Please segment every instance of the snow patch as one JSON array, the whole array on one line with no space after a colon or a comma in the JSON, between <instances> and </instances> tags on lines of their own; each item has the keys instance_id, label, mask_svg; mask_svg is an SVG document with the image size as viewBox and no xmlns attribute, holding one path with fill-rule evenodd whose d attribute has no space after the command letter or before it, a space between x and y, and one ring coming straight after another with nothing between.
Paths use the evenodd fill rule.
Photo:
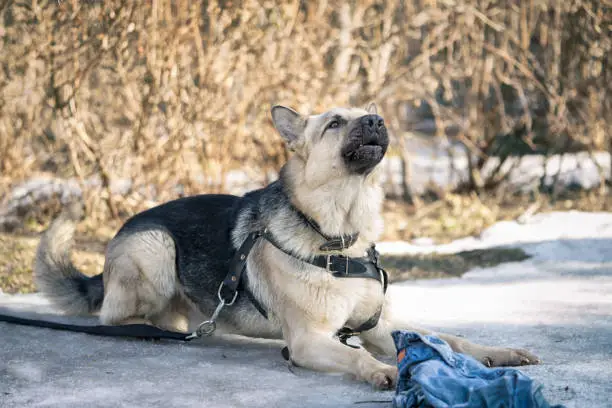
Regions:
<instances>
[{"instance_id":1,"label":"snow patch","mask_svg":"<svg viewBox=\"0 0 612 408\"><path fill-rule=\"evenodd\" d=\"M377 244L378 250L384 255L408 255L432 253L448 254L464 251L502 246L525 247L531 255L539 256L543 259L558 259L566 254L568 241L583 239L594 241L600 241L612 238L612 213L600 212L590 213L571 211L569 212L553 212L534 215L525 222L521 223L517 221L505 221L499 222L486 229L477 237L466 237L447 244L436 245L423 240L417 244L404 241L388 241ZM612 243L607 246L596 246L592 248L588 246L581 246L579 251L586 251L592 255L584 260L612 256ZM538 244L532 246L524 244Z\"/></svg>"}]
</instances>

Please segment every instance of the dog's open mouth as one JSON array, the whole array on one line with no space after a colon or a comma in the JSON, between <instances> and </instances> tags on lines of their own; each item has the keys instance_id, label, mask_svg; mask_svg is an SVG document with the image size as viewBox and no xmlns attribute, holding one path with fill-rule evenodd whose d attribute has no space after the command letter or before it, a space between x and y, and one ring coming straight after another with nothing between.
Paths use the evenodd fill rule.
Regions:
<instances>
[{"instance_id":1,"label":"dog's open mouth","mask_svg":"<svg viewBox=\"0 0 612 408\"><path fill-rule=\"evenodd\" d=\"M358 144L344 150L343 154L346 165L352 171L358 174L367 174L381 161L385 153L386 147L376 143L377 142L371 142L366 144Z\"/></svg>"},{"instance_id":2,"label":"dog's open mouth","mask_svg":"<svg viewBox=\"0 0 612 408\"><path fill-rule=\"evenodd\" d=\"M385 155L389 142L387 131L380 117L376 115L367 115L360 118L352 129L348 133L346 142L342 150L342 155L349 171L359 174L368 174L372 169L378 165Z\"/></svg>"},{"instance_id":3,"label":"dog's open mouth","mask_svg":"<svg viewBox=\"0 0 612 408\"><path fill-rule=\"evenodd\" d=\"M382 146L375 143L369 143L364 145L360 145L356 148L346 152L345 157L352 161L359 161L380 160L384 154Z\"/></svg>"}]
</instances>

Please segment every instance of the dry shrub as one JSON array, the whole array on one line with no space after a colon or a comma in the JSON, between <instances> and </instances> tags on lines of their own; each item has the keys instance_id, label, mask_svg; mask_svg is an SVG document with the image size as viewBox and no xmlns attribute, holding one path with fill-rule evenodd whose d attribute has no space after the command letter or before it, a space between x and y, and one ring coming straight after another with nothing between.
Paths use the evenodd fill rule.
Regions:
<instances>
[{"instance_id":1,"label":"dry shrub","mask_svg":"<svg viewBox=\"0 0 612 408\"><path fill-rule=\"evenodd\" d=\"M410 24L417 30L412 37L414 49L406 65L398 70L390 92L396 94L399 86L418 103L423 102L436 122L435 127L440 135L450 134L467 148L470 170L469 190L496 186L509 173L499 174L506 159L512 155L538 152L548 154L580 150L605 150L612 146L612 101L610 97L612 88L612 71L609 60L612 50L612 8L610 3L591 0L557 1L536 0L520 1L431 1L416 9ZM487 160L493 156L500 157L498 168L487 177L481 172Z\"/></svg>"},{"instance_id":2,"label":"dry shrub","mask_svg":"<svg viewBox=\"0 0 612 408\"><path fill-rule=\"evenodd\" d=\"M478 167L490 154L507 154L499 150L499 137L517 134L530 147L540 143L568 147L567 139L595 149L603 146L609 133L610 89L610 8L596 1L377 1L373 0L312 2L151 0L143 2L121 0L97 1L62 0L9 2L0 3L0 173L0 189L42 171L66 177L77 177L83 186L90 212L98 221L128 214L157 202L196 192L225 190L223 174L234 168L244 169L259 185L267 181L268 170L277 169L287 155L272 127L268 114L272 104L284 103L304 112L318 111L336 105L361 105L372 99L380 104L395 136L394 144L402 146L406 122L403 107L423 101L430 105L439 129L457 128L457 138L477 153L472 163L473 186L478 187Z\"/></svg>"}]
</instances>

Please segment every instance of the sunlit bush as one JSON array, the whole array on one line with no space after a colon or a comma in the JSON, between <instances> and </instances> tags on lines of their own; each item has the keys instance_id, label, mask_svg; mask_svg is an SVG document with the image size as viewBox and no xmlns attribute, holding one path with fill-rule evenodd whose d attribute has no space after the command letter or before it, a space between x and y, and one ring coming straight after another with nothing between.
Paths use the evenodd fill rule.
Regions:
<instances>
[{"instance_id":1,"label":"sunlit bush","mask_svg":"<svg viewBox=\"0 0 612 408\"><path fill-rule=\"evenodd\" d=\"M271 104L282 103L307 113L339 105L361 105L372 100L378 102L393 133L396 155L413 123L431 118L437 134L452 137L471 150L471 188L481 188L501 178L482 180L479 172L488 157L536 151L561 152L571 149L604 149L611 133L610 64L612 11L600 1L370 1L284 2L262 1L105 1L51 0L2 3L0 29L0 189L40 172L51 172L64 177L76 177L84 184L90 211L100 218L139 210L148 199L165 200L181 194L224 190L221 174L239 167L260 184L287 156L273 129L268 115ZM128 180L129 189L114 195L110 187L114 180ZM422 114L412 115L420 105Z\"/></svg>"}]
</instances>

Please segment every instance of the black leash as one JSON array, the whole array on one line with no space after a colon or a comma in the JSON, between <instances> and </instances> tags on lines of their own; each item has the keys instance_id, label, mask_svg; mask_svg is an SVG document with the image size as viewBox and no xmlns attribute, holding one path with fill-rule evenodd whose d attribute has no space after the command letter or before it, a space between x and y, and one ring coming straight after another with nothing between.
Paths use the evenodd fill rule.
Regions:
<instances>
[{"instance_id":1,"label":"black leash","mask_svg":"<svg viewBox=\"0 0 612 408\"><path fill-rule=\"evenodd\" d=\"M84 333L101 336L125 337L142 339L157 340L164 339L184 341L191 341L190 334L169 331L160 329L154 326L143 324L134 324L114 326L102 325L79 325L62 323L45 320L27 318L3 314L0 314L0 322L5 322L22 325L47 328L59 330Z\"/></svg>"}]
</instances>

